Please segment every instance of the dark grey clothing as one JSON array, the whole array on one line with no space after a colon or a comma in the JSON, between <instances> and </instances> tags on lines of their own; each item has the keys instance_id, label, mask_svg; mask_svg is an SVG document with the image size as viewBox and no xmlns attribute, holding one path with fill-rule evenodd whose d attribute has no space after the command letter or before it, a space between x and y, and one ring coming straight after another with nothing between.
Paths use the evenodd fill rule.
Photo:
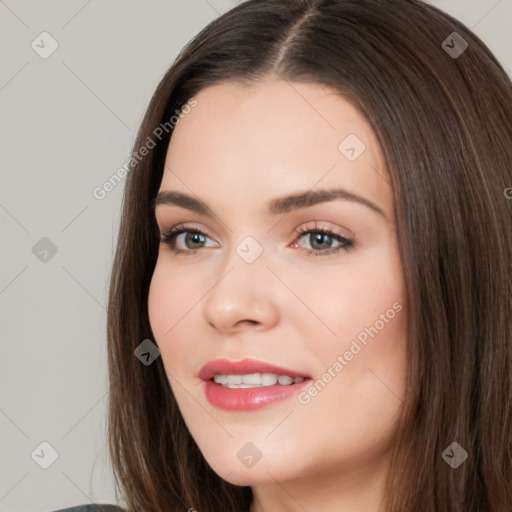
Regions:
<instances>
[{"instance_id":1,"label":"dark grey clothing","mask_svg":"<svg viewBox=\"0 0 512 512\"><path fill-rule=\"evenodd\" d=\"M85 505L74 506L70 508L61 509L53 512L126 512L120 507L115 505L105 504L87 504Z\"/></svg>"}]
</instances>

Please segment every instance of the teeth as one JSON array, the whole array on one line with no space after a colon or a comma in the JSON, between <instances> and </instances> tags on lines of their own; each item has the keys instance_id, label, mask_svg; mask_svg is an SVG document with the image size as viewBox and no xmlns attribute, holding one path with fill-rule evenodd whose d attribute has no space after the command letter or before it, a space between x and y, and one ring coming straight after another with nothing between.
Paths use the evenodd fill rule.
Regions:
<instances>
[{"instance_id":1,"label":"teeth","mask_svg":"<svg viewBox=\"0 0 512 512\"><path fill-rule=\"evenodd\" d=\"M227 383L229 386L241 384L242 382L242 376L240 375L228 375L227 378Z\"/></svg>"},{"instance_id":2,"label":"teeth","mask_svg":"<svg viewBox=\"0 0 512 512\"><path fill-rule=\"evenodd\" d=\"M228 384L228 377L229 376L225 375L216 374L214 377L215 382L224 385Z\"/></svg>"},{"instance_id":3,"label":"teeth","mask_svg":"<svg viewBox=\"0 0 512 512\"><path fill-rule=\"evenodd\" d=\"M298 383L304 381L303 377L293 377L286 375L279 375L271 373L251 373L253 374L239 375L232 375L214 374L214 380L215 382L229 388L234 388L232 389L259 387L272 386L277 384L282 385L290 385L294 383Z\"/></svg>"},{"instance_id":4,"label":"teeth","mask_svg":"<svg viewBox=\"0 0 512 512\"><path fill-rule=\"evenodd\" d=\"M261 377L259 373L255 373L253 374L243 375L241 376L242 382L243 384L254 385L261 385Z\"/></svg>"},{"instance_id":5,"label":"teeth","mask_svg":"<svg viewBox=\"0 0 512 512\"><path fill-rule=\"evenodd\" d=\"M293 383L293 378L285 375L284 375L278 377L278 381L280 385L288 385Z\"/></svg>"},{"instance_id":6,"label":"teeth","mask_svg":"<svg viewBox=\"0 0 512 512\"><path fill-rule=\"evenodd\" d=\"M278 376L276 374L268 373L263 373L261 376L261 384L264 386L271 386L276 384L278 380Z\"/></svg>"}]
</instances>

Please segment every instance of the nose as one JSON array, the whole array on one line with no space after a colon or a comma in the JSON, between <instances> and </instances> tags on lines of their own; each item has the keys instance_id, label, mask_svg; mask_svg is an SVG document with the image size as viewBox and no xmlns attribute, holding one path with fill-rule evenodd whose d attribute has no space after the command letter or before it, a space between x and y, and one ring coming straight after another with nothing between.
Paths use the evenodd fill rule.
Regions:
<instances>
[{"instance_id":1,"label":"nose","mask_svg":"<svg viewBox=\"0 0 512 512\"><path fill-rule=\"evenodd\" d=\"M251 263L247 263L234 252L226 261L218 277L203 302L203 315L208 324L216 330L224 334L236 333L248 328L259 330L265 330L274 326L278 321L279 315L276 301L277 295L273 291L273 287L277 286L278 282L266 266L262 257Z\"/></svg>"}]
</instances>

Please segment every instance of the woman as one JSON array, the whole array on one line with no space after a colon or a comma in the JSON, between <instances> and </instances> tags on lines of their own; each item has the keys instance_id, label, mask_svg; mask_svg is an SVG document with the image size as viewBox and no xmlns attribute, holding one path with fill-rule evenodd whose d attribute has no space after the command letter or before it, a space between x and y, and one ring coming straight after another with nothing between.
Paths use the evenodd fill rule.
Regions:
<instances>
[{"instance_id":1,"label":"woman","mask_svg":"<svg viewBox=\"0 0 512 512\"><path fill-rule=\"evenodd\" d=\"M119 237L111 281L108 326L110 386L109 445L120 494L129 511L227 511L504 512L512 510L512 269L512 200L512 82L485 44L462 24L434 7L415 0L248 0L212 22L184 49L156 89L139 131L127 179Z\"/></svg>"}]
</instances>

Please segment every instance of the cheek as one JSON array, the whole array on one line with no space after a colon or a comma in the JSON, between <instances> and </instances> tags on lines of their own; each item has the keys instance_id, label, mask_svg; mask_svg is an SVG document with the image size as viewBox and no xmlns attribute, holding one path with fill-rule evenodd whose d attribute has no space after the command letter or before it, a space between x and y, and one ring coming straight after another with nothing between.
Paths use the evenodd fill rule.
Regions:
<instances>
[{"instance_id":1,"label":"cheek","mask_svg":"<svg viewBox=\"0 0 512 512\"><path fill-rule=\"evenodd\" d=\"M340 401L362 416L361 421L367 413L369 422L374 411L394 405L396 398L388 389L393 389L399 397L403 396L403 384L406 367L406 305L406 297L401 267L397 256L388 252L369 260L362 259L345 272L333 273L302 286L300 293L316 315L297 316L296 322L301 322L303 332L310 333L309 339L317 339L314 352L318 362L317 368L336 376L324 375L330 389L323 392L316 405L321 409L321 401L326 408L328 403Z\"/></svg>"},{"instance_id":2,"label":"cheek","mask_svg":"<svg viewBox=\"0 0 512 512\"><path fill-rule=\"evenodd\" d=\"M171 379L170 383L173 387L172 375L181 380L186 372L190 372L190 366L200 360L201 351L204 347L198 340L198 315L202 309L200 301L208 289L198 277L183 269L177 270L167 262L165 256L158 259L149 288L148 299L148 314L151 328L155 342L159 348L164 366Z\"/></svg>"},{"instance_id":3,"label":"cheek","mask_svg":"<svg viewBox=\"0 0 512 512\"><path fill-rule=\"evenodd\" d=\"M317 273L308 278L303 275L294 281L294 290L301 301L311 311L305 315L303 304L298 304L295 310L297 316L296 321L301 323L305 329L317 328L317 335L327 340L331 338L338 351L345 342L349 342L358 335L364 341L366 329L376 325L378 331L387 332L401 330L400 320L405 316L405 292L401 268L396 258L391 254L385 253L366 258L360 258L352 264L345 267L341 266L339 272L330 271L323 273Z\"/></svg>"},{"instance_id":4,"label":"cheek","mask_svg":"<svg viewBox=\"0 0 512 512\"><path fill-rule=\"evenodd\" d=\"M176 270L167 259L166 253L159 255L152 278L150 285L148 297L148 310L153 328L153 322L155 327L153 331L155 336L162 335L162 329L164 329L163 333L167 332L185 313L198 298L200 290L190 281L190 274Z\"/></svg>"},{"instance_id":5,"label":"cheek","mask_svg":"<svg viewBox=\"0 0 512 512\"><path fill-rule=\"evenodd\" d=\"M164 321L166 317L165 310L172 311L168 304L170 297L166 289L165 284L159 275L158 266L155 269L150 285L148 296L148 312L151 328L157 342L164 332Z\"/></svg>"},{"instance_id":6,"label":"cheek","mask_svg":"<svg viewBox=\"0 0 512 512\"><path fill-rule=\"evenodd\" d=\"M400 406L400 400L403 396L406 364L407 335L406 337L407 311L404 290L400 274L391 272L384 266L378 266L376 271L370 271L363 275L354 275L353 279L345 282L347 294L343 294L343 300L337 299L338 314L331 314L330 320L337 333L324 354L324 363L327 368L342 355L342 366L330 391L332 395L326 395L325 399L340 400L359 416L360 423L370 424L375 421L379 421L392 423L396 407Z\"/></svg>"},{"instance_id":7,"label":"cheek","mask_svg":"<svg viewBox=\"0 0 512 512\"><path fill-rule=\"evenodd\" d=\"M157 344L164 356L167 347L175 332L180 327L180 320L186 313L190 306L184 307L190 302L187 293L187 287L180 286L179 277L173 274L163 265L157 263L150 285L148 297L148 312L151 328Z\"/></svg>"}]
</instances>

